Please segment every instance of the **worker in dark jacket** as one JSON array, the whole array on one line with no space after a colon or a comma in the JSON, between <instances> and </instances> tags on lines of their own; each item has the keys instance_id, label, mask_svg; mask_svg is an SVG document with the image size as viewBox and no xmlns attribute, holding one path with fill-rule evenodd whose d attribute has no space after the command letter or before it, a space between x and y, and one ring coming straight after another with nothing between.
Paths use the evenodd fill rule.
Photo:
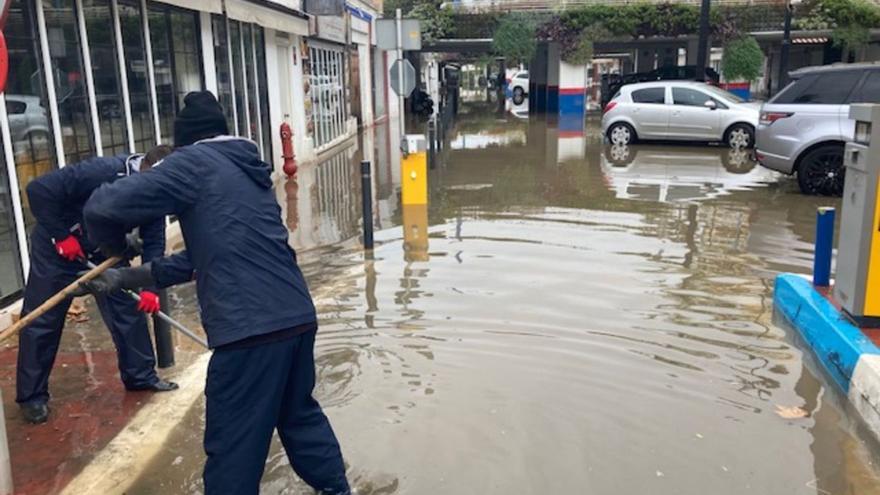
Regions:
<instances>
[{"instance_id":1,"label":"worker in dark jacket","mask_svg":"<svg viewBox=\"0 0 880 495\"><path fill-rule=\"evenodd\" d=\"M24 293L23 315L33 310L77 278L77 273L85 268L86 258L98 264L105 259L88 240L82 221L83 206L95 188L136 172L167 155L172 150L166 146L153 149L147 156L141 155L93 158L38 177L29 183L26 189L32 212L37 222L31 235L29 275ZM165 391L177 388L175 384L160 380L155 371L155 359L144 312L155 312L160 308L155 289L142 291L140 304L121 293L100 295L96 300L103 319L109 329L117 350L119 371L123 383L128 390L144 390ZM27 421L41 424L48 419L48 379L57 353L67 311L71 303L70 298L39 317L20 332L17 371L17 400ZM143 261L163 257L165 248L165 225L161 218L138 224L143 241Z\"/></svg>"},{"instance_id":2,"label":"worker in dark jacket","mask_svg":"<svg viewBox=\"0 0 880 495\"><path fill-rule=\"evenodd\" d=\"M110 254L125 249L124 233L135 225L173 214L179 217L187 251L135 268L110 270L88 285L93 291L102 292L157 284L162 288L195 278L202 319L210 346L214 349L207 374L204 484L206 494L257 494L273 432L276 428L295 472L312 487L324 494L350 494L339 445L329 422L312 393L315 383L313 350L317 328L315 309L282 220L279 206L272 188L271 167L261 160L255 142L229 136L223 110L209 91L187 94L184 107L175 120L175 151L151 172L98 188L85 207L85 220L94 241Z\"/></svg>"}]
</instances>

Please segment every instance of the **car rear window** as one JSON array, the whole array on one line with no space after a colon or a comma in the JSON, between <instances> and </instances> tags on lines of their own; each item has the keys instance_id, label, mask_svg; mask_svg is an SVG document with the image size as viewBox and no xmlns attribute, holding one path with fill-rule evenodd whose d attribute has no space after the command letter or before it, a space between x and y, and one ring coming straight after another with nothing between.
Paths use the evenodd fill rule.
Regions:
<instances>
[{"instance_id":1,"label":"car rear window","mask_svg":"<svg viewBox=\"0 0 880 495\"><path fill-rule=\"evenodd\" d=\"M862 85L853 95L849 101L852 103L880 103L880 70L871 70L867 75Z\"/></svg>"},{"instance_id":2,"label":"car rear window","mask_svg":"<svg viewBox=\"0 0 880 495\"><path fill-rule=\"evenodd\" d=\"M847 71L833 72L807 75L790 86L772 100L772 103L783 104L845 104L854 87L862 75L863 71L849 70Z\"/></svg>"},{"instance_id":3,"label":"car rear window","mask_svg":"<svg viewBox=\"0 0 880 495\"><path fill-rule=\"evenodd\" d=\"M655 88L648 88L636 90L631 93L633 102L638 103L644 103L661 104L665 103L665 87L657 87Z\"/></svg>"},{"instance_id":4,"label":"car rear window","mask_svg":"<svg viewBox=\"0 0 880 495\"><path fill-rule=\"evenodd\" d=\"M20 114L25 113L26 107L26 103L18 101L14 101L7 99L6 103L7 113L11 115Z\"/></svg>"}]
</instances>

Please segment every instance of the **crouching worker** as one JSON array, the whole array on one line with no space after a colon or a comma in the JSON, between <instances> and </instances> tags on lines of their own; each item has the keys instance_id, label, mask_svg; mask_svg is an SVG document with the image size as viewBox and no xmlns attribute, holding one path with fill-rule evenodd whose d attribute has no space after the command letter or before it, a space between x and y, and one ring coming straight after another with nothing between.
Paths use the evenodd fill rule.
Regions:
<instances>
[{"instance_id":1,"label":"crouching worker","mask_svg":"<svg viewBox=\"0 0 880 495\"><path fill-rule=\"evenodd\" d=\"M33 310L75 280L88 259L98 264L105 259L87 239L82 220L83 206L93 191L100 185L146 170L171 152L170 146L156 147L145 155L122 156L90 159L41 176L30 182L26 189L33 214L37 222L31 236L29 274L24 292L23 315ZM169 391L177 388L176 384L162 380L156 375L153 349L144 312L158 311L158 296L148 288L141 292L141 304L118 292L102 294L95 298L102 317L109 330L117 350L120 377L127 390ZM48 379L56 357L67 311L71 303L69 298L38 318L20 332L16 379L17 399L27 422L42 423L48 420ZM162 218L132 225L140 227L144 250L142 261L146 262L163 256L165 248L165 226ZM129 265L126 260L120 266Z\"/></svg>"},{"instance_id":2,"label":"crouching worker","mask_svg":"<svg viewBox=\"0 0 880 495\"><path fill-rule=\"evenodd\" d=\"M95 191L85 208L85 221L93 240L110 254L125 249L124 235L133 225L150 222L170 214L178 216L187 250L136 268L111 269L90 283L88 288L99 293L155 285L163 287L195 279L202 320L213 353L207 373L204 447L208 457L203 474L206 494L257 494L274 429L278 432L294 471L307 483L322 494L350 494L340 448L329 421L312 395L316 379L313 352L317 327L315 309L282 220L280 208L272 188L271 166L261 160L255 142L229 136L222 108L210 92L189 93L174 125L176 151L149 173L104 186Z\"/></svg>"}]
</instances>

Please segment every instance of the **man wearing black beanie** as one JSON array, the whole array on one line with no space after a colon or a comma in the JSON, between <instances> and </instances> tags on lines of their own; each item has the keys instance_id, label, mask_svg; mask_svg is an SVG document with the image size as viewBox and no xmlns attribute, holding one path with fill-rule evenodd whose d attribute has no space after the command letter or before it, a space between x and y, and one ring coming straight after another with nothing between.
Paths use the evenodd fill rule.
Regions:
<instances>
[{"instance_id":1,"label":"man wearing black beanie","mask_svg":"<svg viewBox=\"0 0 880 495\"><path fill-rule=\"evenodd\" d=\"M199 92L186 95L185 106L176 117L174 133L176 150L148 174L143 174L97 189L85 206L84 219L93 241L112 255L126 248L125 234L132 226L172 214L178 216L187 250L135 268L110 269L90 284L89 289L98 293L152 285L162 288L195 279L203 324L213 353L207 374L205 447L207 458L204 472L205 494L257 494L273 432L277 429L295 473L321 494L350 494L341 452L330 424L312 393L315 383L313 347L318 324L315 309L282 220L280 209L272 190L271 167L260 159L255 142L226 135L228 130L221 106L210 92Z\"/></svg>"},{"instance_id":2,"label":"man wearing black beanie","mask_svg":"<svg viewBox=\"0 0 880 495\"><path fill-rule=\"evenodd\" d=\"M229 134L227 123L222 107L211 92L207 91L189 92L184 99L184 108L177 114L174 124L174 142L176 148L190 145L207 138Z\"/></svg>"}]
</instances>

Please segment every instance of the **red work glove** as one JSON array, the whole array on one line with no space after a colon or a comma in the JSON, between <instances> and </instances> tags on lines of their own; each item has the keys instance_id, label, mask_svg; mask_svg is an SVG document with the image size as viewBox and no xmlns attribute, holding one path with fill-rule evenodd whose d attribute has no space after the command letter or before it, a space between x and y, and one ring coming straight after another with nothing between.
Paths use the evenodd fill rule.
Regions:
<instances>
[{"instance_id":1,"label":"red work glove","mask_svg":"<svg viewBox=\"0 0 880 495\"><path fill-rule=\"evenodd\" d=\"M74 261L80 258L86 258L86 257L78 240L74 235L70 235L62 240L55 243L56 250L59 256L60 256L68 261Z\"/></svg>"},{"instance_id":2,"label":"red work glove","mask_svg":"<svg viewBox=\"0 0 880 495\"><path fill-rule=\"evenodd\" d=\"M147 313L155 313L160 311L160 300L158 295L150 291L144 290L140 292L140 300L137 307L138 310Z\"/></svg>"}]
</instances>

